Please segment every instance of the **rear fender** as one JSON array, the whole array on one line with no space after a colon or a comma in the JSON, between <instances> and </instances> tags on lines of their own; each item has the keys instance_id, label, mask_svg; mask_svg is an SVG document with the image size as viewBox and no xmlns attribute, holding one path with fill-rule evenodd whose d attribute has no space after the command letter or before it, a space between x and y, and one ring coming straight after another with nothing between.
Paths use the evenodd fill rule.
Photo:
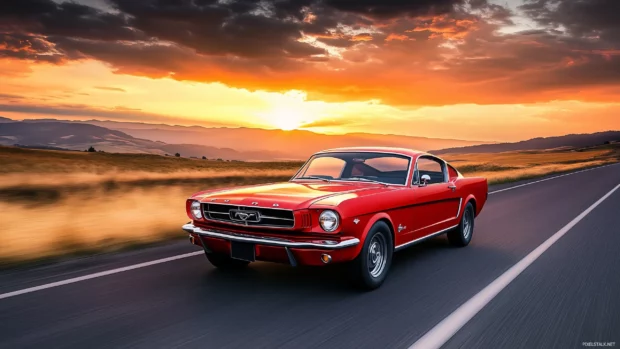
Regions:
<instances>
[{"instance_id":1,"label":"rear fender","mask_svg":"<svg viewBox=\"0 0 620 349\"><path fill-rule=\"evenodd\" d=\"M479 203L475 196L471 194L467 196L467 198L462 202L462 206L460 211L460 215L458 218L460 222L460 220L464 212L466 206L468 202L472 201L474 205L475 209L474 216L476 217L480 213L481 209L480 205L477 203Z\"/></svg>"}]
</instances>

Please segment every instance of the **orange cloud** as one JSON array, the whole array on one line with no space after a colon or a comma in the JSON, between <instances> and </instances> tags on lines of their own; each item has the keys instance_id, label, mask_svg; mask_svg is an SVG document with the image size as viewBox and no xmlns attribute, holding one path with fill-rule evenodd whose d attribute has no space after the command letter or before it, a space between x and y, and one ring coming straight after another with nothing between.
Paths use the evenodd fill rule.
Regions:
<instances>
[{"instance_id":1,"label":"orange cloud","mask_svg":"<svg viewBox=\"0 0 620 349\"><path fill-rule=\"evenodd\" d=\"M477 21L472 19L456 19L445 16L439 16L431 19L431 21L407 31L408 32L429 32L431 39L439 38L450 39L463 39L470 33L477 29Z\"/></svg>"},{"instance_id":2,"label":"orange cloud","mask_svg":"<svg viewBox=\"0 0 620 349\"><path fill-rule=\"evenodd\" d=\"M391 33L386 37L385 41L391 41L395 40L402 41L409 40L409 37L405 35L401 34Z\"/></svg>"},{"instance_id":3,"label":"orange cloud","mask_svg":"<svg viewBox=\"0 0 620 349\"><path fill-rule=\"evenodd\" d=\"M372 35L365 33L364 34L360 34L354 35L351 39L351 41L372 41L373 39Z\"/></svg>"}]
</instances>

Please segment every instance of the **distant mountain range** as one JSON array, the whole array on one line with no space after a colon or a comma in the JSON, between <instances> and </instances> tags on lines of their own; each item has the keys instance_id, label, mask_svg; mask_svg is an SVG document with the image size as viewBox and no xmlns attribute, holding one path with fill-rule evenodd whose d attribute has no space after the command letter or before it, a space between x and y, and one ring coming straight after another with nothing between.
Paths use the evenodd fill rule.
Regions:
<instances>
[{"instance_id":1,"label":"distant mountain range","mask_svg":"<svg viewBox=\"0 0 620 349\"><path fill-rule=\"evenodd\" d=\"M620 140L620 131L613 131L597 133L533 139L514 143L488 143L460 140L360 133L354 133L342 135L328 135L300 130L289 131L246 128L209 128L198 126L183 126L159 124L91 120L85 121L64 121L52 119L42 119L19 121L0 117L0 145L16 145L51 149L84 150L92 146L97 150L109 152L168 154L180 153L184 157L201 157L251 161L278 160L304 160L313 153L324 149L351 146L388 146L418 149L436 154L498 152L521 150L537 150L564 147L587 147Z\"/></svg>"},{"instance_id":2,"label":"distant mountain range","mask_svg":"<svg viewBox=\"0 0 620 349\"><path fill-rule=\"evenodd\" d=\"M9 130L7 124L0 123L0 130L5 129L1 135L0 144L41 145L77 149L87 148L91 145L98 149L110 152L136 152L162 154L179 152L183 156L187 156L244 160L296 160L305 159L312 154L323 149L352 146L387 146L402 147L426 150L437 147L468 146L484 142L361 133L339 135L326 135L303 130L286 131L249 128L239 128L187 126L92 120L84 121L65 121L50 119L37 119L17 122L21 127L14 126ZM43 135L45 130L42 125L47 128L54 127L53 137ZM89 125L100 128L71 128L76 125ZM105 137L102 136L102 130L108 130ZM20 135L14 134L19 129Z\"/></svg>"},{"instance_id":3,"label":"distant mountain range","mask_svg":"<svg viewBox=\"0 0 620 349\"><path fill-rule=\"evenodd\" d=\"M234 160L271 160L285 157L282 153L266 151L258 152L239 152L233 149L221 148L189 144L168 144L160 142L137 138L122 132L88 124L41 121L43 122L0 122L0 145L17 145L47 149L85 150L92 146L97 150L109 152L158 154L160 155L180 153L183 157L200 157L204 156L210 159L218 158Z\"/></svg>"},{"instance_id":4,"label":"distant mountain range","mask_svg":"<svg viewBox=\"0 0 620 349\"><path fill-rule=\"evenodd\" d=\"M561 136L541 138L535 138L523 141L510 143L486 144L462 147L450 148L435 150L429 151L436 154L453 153L487 153L530 150L543 150L567 147L576 148L581 148L601 145L607 142L620 141L620 131L606 131L590 134L572 134Z\"/></svg>"}]
</instances>

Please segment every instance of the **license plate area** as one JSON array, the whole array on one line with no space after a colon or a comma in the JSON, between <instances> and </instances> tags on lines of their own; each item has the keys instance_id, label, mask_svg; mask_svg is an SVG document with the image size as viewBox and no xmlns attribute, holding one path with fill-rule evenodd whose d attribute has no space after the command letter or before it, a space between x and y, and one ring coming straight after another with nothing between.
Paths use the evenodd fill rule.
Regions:
<instances>
[{"instance_id":1,"label":"license plate area","mask_svg":"<svg viewBox=\"0 0 620 349\"><path fill-rule=\"evenodd\" d=\"M231 241L231 258L236 259L253 262L255 261L255 244L242 242Z\"/></svg>"}]
</instances>

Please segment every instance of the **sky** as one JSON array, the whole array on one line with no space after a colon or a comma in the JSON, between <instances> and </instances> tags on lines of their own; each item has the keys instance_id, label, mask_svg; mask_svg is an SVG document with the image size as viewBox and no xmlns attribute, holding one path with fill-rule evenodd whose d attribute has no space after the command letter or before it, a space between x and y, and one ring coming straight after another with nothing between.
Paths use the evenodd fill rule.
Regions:
<instances>
[{"instance_id":1,"label":"sky","mask_svg":"<svg viewBox=\"0 0 620 349\"><path fill-rule=\"evenodd\" d=\"M620 0L273 0L75 0L5 0L0 2L0 116L15 118L101 119L190 125L302 129L325 133L364 132L487 141L514 141L536 137L620 129Z\"/></svg>"}]
</instances>

